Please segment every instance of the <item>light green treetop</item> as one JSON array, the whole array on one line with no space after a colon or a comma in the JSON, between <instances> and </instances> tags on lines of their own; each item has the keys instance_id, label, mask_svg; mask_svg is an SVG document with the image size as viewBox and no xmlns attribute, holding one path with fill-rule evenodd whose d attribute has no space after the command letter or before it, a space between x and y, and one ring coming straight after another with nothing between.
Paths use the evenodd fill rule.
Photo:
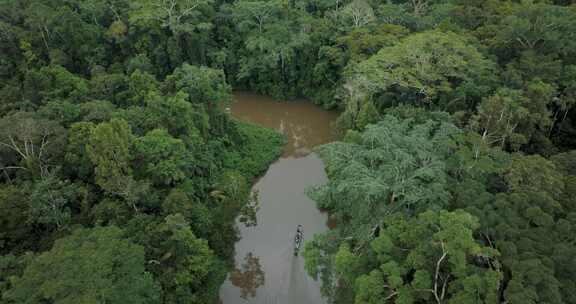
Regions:
<instances>
[{"instance_id":1,"label":"light green treetop","mask_svg":"<svg viewBox=\"0 0 576 304\"><path fill-rule=\"evenodd\" d=\"M56 241L52 249L41 254L25 269L22 277L13 279L13 287L7 292L6 297L19 303L33 304L46 302L66 304L85 304L108 303L115 304L146 303L151 304L160 303L159 296L159 291L150 274L145 271L144 249L140 246L136 245L125 239L121 229L112 226L76 230L71 235Z\"/></svg>"}]
</instances>

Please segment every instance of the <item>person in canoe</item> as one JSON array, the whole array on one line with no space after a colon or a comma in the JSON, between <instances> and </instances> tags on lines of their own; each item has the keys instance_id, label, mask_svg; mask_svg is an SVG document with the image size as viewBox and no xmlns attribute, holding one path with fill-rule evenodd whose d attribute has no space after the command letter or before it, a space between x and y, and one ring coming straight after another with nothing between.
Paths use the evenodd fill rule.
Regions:
<instances>
[{"instance_id":1,"label":"person in canoe","mask_svg":"<svg viewBox=\"0 0 576 304\"><path fill-rule=\"evenodd\" d=\"M303 230L302 225L298 225L297 228L295 239L294 255L298 257L298 253L303 243Z\"/></svg>"}]
</instances>

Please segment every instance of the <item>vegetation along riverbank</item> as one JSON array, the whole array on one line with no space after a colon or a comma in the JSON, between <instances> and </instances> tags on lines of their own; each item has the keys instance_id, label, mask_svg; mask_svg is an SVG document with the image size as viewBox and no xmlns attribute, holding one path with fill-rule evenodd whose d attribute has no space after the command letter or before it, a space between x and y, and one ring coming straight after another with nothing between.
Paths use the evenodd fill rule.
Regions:
<instances>
[{"instance_id":1,"label":"vegetation along riverbank","mask_svg":"<svg viewBox=\"0 0 576 304\"><path fill-rule=\"evenodd\" d=\"M330 231L320 223L310 235L304 226L304 247L289 270L304 278L270 296L313 287L327 303L454 304L502 303L513 304L576 304L576 18L576 3L567 0L0 0L0 304L133 303L217 303L235 257L235 245L241 233L236 220L251 222L258 217L252 183L269 170L276 179L283 170L300 169L305 165L326 170L291 180L278 178L296 192L273 198L267 190L265 200L283 203L264 211L294 216L307 201L304 192L337 223ZM279 127L274 130L233 117L228 111L236 89L334 111L323 115L309 109L275 112ZM317 141L307 129L327 127L305 122L330 121L338 113L330 131L337 135ZM285 230L281 221L266 230L280 229L289 238L299 222L296 217ZM262 113L273 109L257 105L249 110ZM305 283L309 275L321 283ZM299 201L283 202L289 195Z\"/></svg>"}]
</instances>

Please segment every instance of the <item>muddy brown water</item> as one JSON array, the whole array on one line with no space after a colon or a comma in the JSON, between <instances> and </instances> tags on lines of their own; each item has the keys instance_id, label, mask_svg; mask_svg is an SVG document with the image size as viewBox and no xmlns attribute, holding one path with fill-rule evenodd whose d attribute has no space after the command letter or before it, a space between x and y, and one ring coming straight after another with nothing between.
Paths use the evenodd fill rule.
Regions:
<instances>
[{"instance_id":1,"label":"muddy brown water","mask_svg":"<svg viewBox=\"0 0 576 304\"><path fill-rule=\"evenodd\" d=\"M271 165L268 170L253 187L259 194L260 208L257 214L258 226L248 227L238 223L241 239L236 244L235 268L229 275L220 292L221 301L225 304L321 304L327 301L320 295L320 283L308 276L304 269L304 259L300 256L294 256L294 238L298 223L303 226L305 242L311 239L313 235L327 230L327 216L318 210L314 202L306 196L305 191L308 187L325 183L327 179L324 170L323 162L312 151L313 147L334 140L331 125L337 117L338 113L326 111L304 100L297 100L286 102L279 102L267 97L237 91L231 110L233 117L278 130L287 136L288 141L280 159Z\"/></svg>"}]
</instances>

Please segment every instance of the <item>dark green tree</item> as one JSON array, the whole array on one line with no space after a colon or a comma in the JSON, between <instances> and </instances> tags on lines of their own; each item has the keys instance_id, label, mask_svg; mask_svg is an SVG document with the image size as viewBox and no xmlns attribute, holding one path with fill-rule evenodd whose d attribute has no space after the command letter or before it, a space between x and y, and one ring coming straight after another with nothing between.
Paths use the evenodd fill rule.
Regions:
<instances>
[{"instance_id":1,"label":"dark green tree","mask_svg":"<svg viewBox=\"0 0 576 304\"><path fill-rule=\"evenodd\" d=\"M387 303L391 301L398 303L499 303L499 290L502 273L497 260L498 252L492 248L480 246L473 235L479 224L476 218L463 211L449 212L444 210L439 212L426 211L411 219L398 215L387 218L380 234L371 245L379 265L363 271L356 281L356 294L355 303Z\"/></svg>"},{"instance_id":2,"label":"dark green tree","mask_svg":"<svg viewBox=\"0 0 576 304\"><path fill-rule=\"evenodd\" d=\"M187 177L192 170L194 162L189 151L187 151L186 146L182 140L171 137L165 129L156 129L149 132L144 136L136 139L134 145L134 153L137 163L141 163L142 171L142 176L149 177L156 185L171 185Z\"/></svg>"},{"instance_id":3,"label":"dark green tree","mask_svg":"<svg viewBox=\"0 0 576 304\"><path fill-rule=\"evenodd\" d=\"M87 229L78 229L69 236L56 241L52 249L39 255L25 269L22 276L13 278L12 287L5 293L5 298L20 303L95 303L99 302L114 303L160 303L160 292L151 275L145 269L144 249L140 246L132 243L125 238L121 229L112 226Z\"/></svg>"}]
</instances>

